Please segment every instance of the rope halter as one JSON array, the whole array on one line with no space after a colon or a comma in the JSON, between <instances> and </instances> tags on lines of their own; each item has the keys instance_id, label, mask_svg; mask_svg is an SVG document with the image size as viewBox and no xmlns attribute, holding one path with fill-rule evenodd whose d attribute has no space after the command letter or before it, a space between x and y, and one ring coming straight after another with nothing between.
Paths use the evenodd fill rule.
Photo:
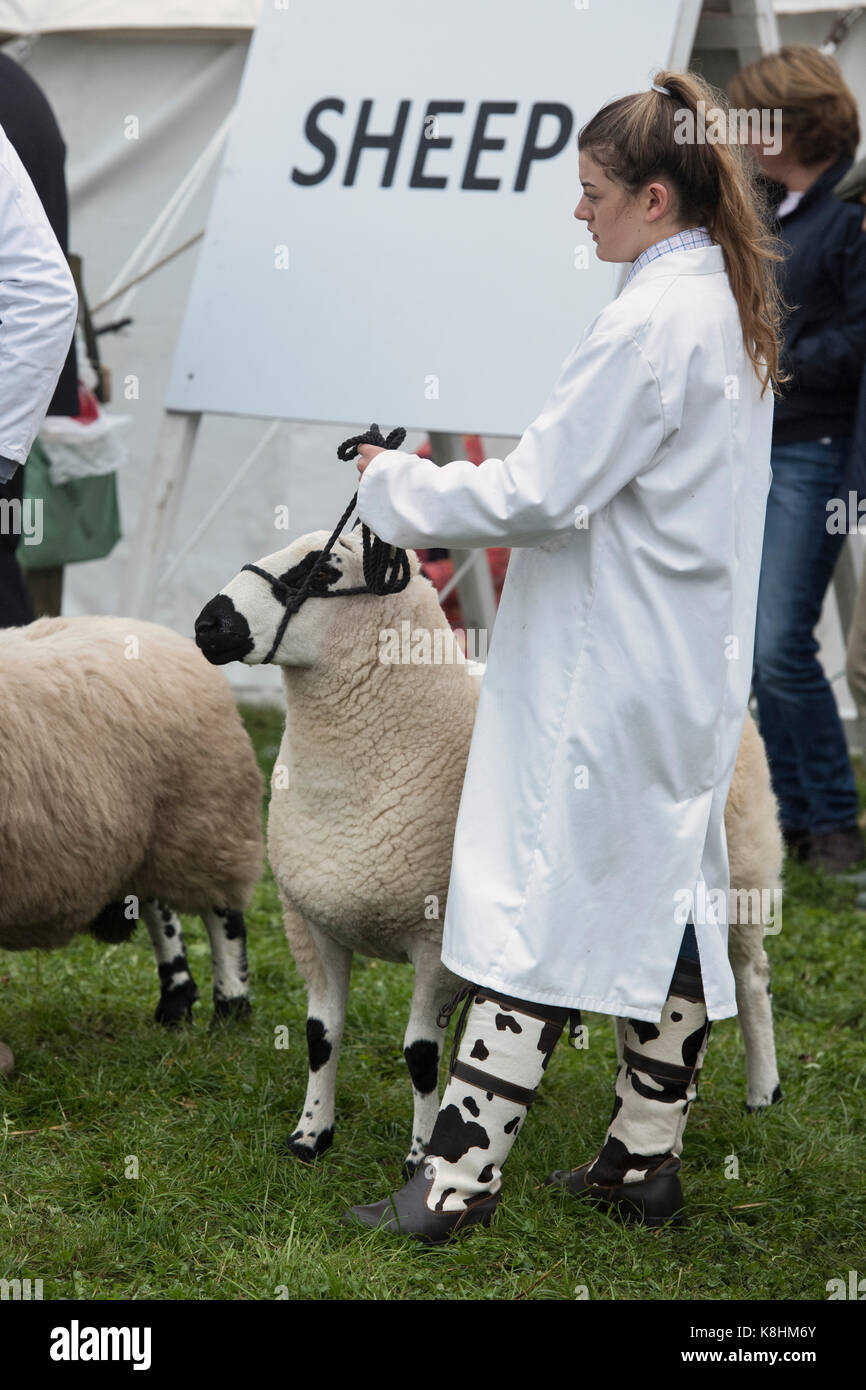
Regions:
<instances>
[{"instance_id":1,"label":"rope halter","mask_svg":"<svg viewBox=\"0 0 866 1390\"><path fill-rule=\"evenodd\" d=\"M271 663L283 639L290 619L310 597L333 598L366 593L381 596L402 591L409 583L411 575L407 551L381 541L362 522L363 570L365 583L360 586L331 590L323 586L321 571L345 525L355 508L358 494L357 489L323 549L319 552L310 552L306 559L316 555L300 585L291 586L254 564L243 564L242 571L249 571L264 579L284 610L275 638L262 664ZM373 423L366 432L343 441L337 449L337 457L343 461L349 461L358 455L360 444L367 443L389 450L399 448L406 436L406 430L400 426L393 429L385 440L377 424Z\"/></svg>"}]
</instances>

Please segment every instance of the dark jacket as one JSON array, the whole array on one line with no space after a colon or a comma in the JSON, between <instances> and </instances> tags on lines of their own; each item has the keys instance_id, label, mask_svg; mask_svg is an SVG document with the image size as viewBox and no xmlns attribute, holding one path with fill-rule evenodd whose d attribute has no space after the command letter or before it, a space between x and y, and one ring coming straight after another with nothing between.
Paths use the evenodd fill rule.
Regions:
<instances>
[{"instance_id":1,"label":"dark jacket","mask_svg":"<svg viewBox=\"0 0 866 1390\"><path fill-rule=\"evenodd\" d=\"M0 52L0 123L16 151L33 184L64 255L68 255L68 209L64 167L66 147L54 114L42 90L28 73L8 55ZM46 413L50 415L77 415L79 410L77 361L74 336Z\"/></svg>"},{"instance_id":2,"label":"dark jacket","mask_svg":"<svg viewBox=\"0 0 866 1390\"><path fill-rule=\"evenodd\" d=\"M783 297L793 308L786 320L782 364L792 376L775 408L773 442L777 444L850 436L854 433L858 394L866 356L866 236L861 232L862 205L840 201L831 191L853 162L843 157L827 170L807 189L794 212L775 223L786 259L778 271Z\"/></svg>"}]
</instances>

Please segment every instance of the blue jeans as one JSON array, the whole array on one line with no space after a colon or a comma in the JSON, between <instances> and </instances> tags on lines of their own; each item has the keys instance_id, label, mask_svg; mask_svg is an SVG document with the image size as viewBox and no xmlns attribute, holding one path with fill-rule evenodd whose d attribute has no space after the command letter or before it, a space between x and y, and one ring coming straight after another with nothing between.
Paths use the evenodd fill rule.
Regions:
<instances>
[{"instance_id":1,"label":"blue jeans","mask_svg":"<svg viewBox=\"0 0 866 1390\"><path fill-rule=\"evenodd\" d=\"M691 918L686 926L683 937L680 949L680 957L694 962L699 963L699 956L695 931Z\"/></svg>"},{"instance_id":2,"label":"blue jeans","mask_svg":"<svg viewBox=\"0 0 866 1390\"><path fill-rule=\"evenodd\" d=\"M851 442L848 438L774 446L771 457L773 479L768 497L757 607L753 677L760 729L767 751L773 788L778 800L782 827L822 833L857 824L859 806L854 776L836 701L816 654L819 646L813 634L845 535L827 533L827 500L841 494Z\"/></svg>"}]
</instances>

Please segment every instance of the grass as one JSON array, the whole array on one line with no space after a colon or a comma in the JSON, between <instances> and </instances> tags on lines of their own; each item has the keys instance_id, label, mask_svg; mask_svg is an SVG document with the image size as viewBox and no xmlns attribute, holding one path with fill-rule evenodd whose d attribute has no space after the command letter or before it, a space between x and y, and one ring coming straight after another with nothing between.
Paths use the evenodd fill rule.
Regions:
<instances>
[{"instance_id":1,"label":"grass","mask_svg":"<svg viewBox=\"0 0 866 1390\"><path fill-rule=\"evenodd\" d=\"M246 1024L209 1033L209 952L200 922L185 923L189 957L203 995L193 1027L168 1034L151 1021L158 991L149 942L142 928L128 945L107 947L84 937L63 952L0 955L0 1034L16 1051L17 1075L0 1089L0 1277L42 1279L45 1298L146 1299L574 1299L584 1287L590 1299L825 1299L827 1281L855 1269L866 1275L864 1169L866 915L854 908L854 888L790 865L782 933L768 940L784 1101L766 1114L746 1115L743 1044L736 1019L715 1024L701 1087L686 1130L684 1185L693 1220L683 1231L628 1228L540 1185L548 1169L591 1157L604 1134L612 1100L615 1052L611 1020L589 1015L590 1047L580 1053L561 1044L506 1170L505 1193L492 1228L446 1248L427 1249L384 1233L346 1230L338 1221L346 1204L376 1199L397 1184L411 1124L411 1092L400 1048L412 984L409 968L356 959L340 1073L336 1146L312 1169L280 1155L279 1143L294 1126L305 1088L305 994L283 938L273 880L264 878L248 917L254 1015ZM277 711L244 711L263 766L269 770L277 751L281 722ZM280 1024L289 1028L289 1050L274 1046Z\"/></svg>"}]
</instances>

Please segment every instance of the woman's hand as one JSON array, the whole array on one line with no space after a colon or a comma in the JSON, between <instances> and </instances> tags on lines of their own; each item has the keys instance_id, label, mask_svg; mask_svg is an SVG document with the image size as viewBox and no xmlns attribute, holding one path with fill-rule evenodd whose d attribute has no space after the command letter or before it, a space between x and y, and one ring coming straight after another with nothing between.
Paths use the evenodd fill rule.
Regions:
<instances>
[{"instance_id":1,"label":"woman's hand","mask_svg":"<svg viewBox=\"0 0 866 1390\"><path fill-rule=\"evenodd\" d=\"M374 457L383 450L381 446L376 446L368 444L362 444L358 446L359 448L359 453L362 457L357 460L357 466L359 475L363 474L364 470Z\"/></svg>"}]
</instances>

